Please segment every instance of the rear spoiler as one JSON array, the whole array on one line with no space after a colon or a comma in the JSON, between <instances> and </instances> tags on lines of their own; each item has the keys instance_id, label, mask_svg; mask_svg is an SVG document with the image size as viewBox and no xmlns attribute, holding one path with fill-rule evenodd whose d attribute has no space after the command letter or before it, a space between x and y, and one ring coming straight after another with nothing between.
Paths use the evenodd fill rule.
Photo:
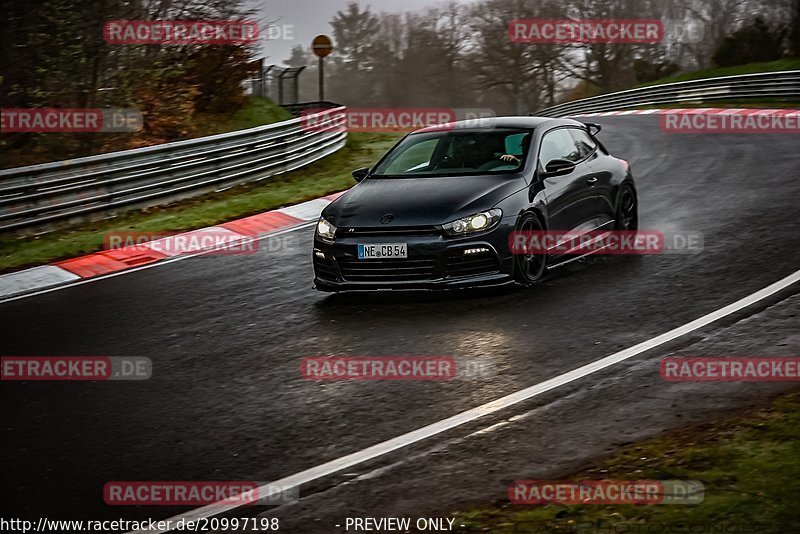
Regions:
<instances>
[{"instance_id":1,"label":"rear spoiler","mask_svg":"<svg viewBox=\"0 0 800 534\"><path fill-rule=\"evenodd\" d=\"M594 136L602 130L602 126L598 124L594 123L583 123L587 126L589 133L593 136Z\"/></svg>"}]
</instances>

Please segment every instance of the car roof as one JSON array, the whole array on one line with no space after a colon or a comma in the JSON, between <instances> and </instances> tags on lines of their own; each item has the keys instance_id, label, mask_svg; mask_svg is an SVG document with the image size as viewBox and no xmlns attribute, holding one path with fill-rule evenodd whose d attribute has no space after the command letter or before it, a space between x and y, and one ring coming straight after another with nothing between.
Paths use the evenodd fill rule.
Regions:
<instances>
[{"instance_id":1,"label":"car roof","mask_svg":"<svg viewBox=\"0 0 800 534\"><path fill-rule=\"evenodd\" d=\"M508 116L506 117L493 117L458 121L439 125L431 126L418 130L412 133L430 132L451 129L478 130L498 128L530 129L534 129L544 126L550 127L557 126L576 126L585 128L584 124L572 119L562 119L545 117L525 116Z\"/></svg>"}]
</instances>

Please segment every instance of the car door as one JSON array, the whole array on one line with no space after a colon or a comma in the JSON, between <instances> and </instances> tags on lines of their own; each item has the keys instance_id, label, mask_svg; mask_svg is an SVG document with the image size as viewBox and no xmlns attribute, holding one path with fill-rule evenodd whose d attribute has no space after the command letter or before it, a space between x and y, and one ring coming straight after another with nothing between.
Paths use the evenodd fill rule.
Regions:
<instances>
[{"instance_id":1,"label":"car door","mask_svg":"<svg viewBox=\"0 0 800 534\"><path fill-rule=\"evenodd\" d=\"M592 181L596 200L595 211L595 224L596 228L608 229L613 224L614 216L614 174L609 164L610 159L602 150L597 143L587 131L575 128L569 130L581 152L591 164L593 173L589 181Z\"/></svg>"},{"instance_id":2,"label":"car door","mask_svg":"<svg viewBox=\"0 0 800 534\"><path fill-rule=\"evenodd\" d=\"M594 188L594 168L590 157L581 152L568 128L562 127L547 132L543 137L540 145L538 166L546 197L551 230L583 232L594 228L593 220L596 218L597 200ZM560 174L545 173L546 165L554 160L566 160L575 164L571 172Z\"/></svg>"}]
</instances>

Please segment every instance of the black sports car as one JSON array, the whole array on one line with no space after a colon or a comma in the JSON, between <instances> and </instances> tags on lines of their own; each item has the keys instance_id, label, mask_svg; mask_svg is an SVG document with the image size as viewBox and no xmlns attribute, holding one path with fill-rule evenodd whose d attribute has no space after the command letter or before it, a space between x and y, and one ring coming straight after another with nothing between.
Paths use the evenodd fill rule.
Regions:
<instances>
[{"instance_id":1,"label":"black sports car","mask_svg":"<svg viewBox=\"0 0 800 534\"><path fill-rule=\"evenodd\" d=\"M601 128L572 120L529 117L506 117L425 128L405 136L371 169L360 169L352 173L358 184L324 209L315 232L313 256L316 289L327 291L384 289L431 289L500 284L514 282L529 285L541 279L546 269L576 258L574 254L513 252L508 239L512 232L564 231L574 234L637 229L637 199L635 186L628 163L612 156L594 136Z\"/></svg>"}]
</instances>

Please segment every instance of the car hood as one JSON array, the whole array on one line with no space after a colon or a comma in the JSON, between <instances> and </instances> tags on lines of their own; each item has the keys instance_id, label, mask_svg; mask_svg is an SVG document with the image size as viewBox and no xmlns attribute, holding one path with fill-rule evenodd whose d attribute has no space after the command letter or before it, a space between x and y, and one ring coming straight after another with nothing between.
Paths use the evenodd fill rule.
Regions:
<instances>
[{"instance_id":1,"label":"car hood","mask_svg":"<svg viewBox=\"0 0 800 534\"><path fill-rule=\"evenodd\" d=\"M378 179L368 178L354 187L324 209L322 213L325 218L339 227L385 227L438 225L494 207L498 202L526 186L525 181L520 177L490 175L485 176ZM381 224L381 219L388 214L392 216L391 222Z\"/></svg>"}]
</instances>

